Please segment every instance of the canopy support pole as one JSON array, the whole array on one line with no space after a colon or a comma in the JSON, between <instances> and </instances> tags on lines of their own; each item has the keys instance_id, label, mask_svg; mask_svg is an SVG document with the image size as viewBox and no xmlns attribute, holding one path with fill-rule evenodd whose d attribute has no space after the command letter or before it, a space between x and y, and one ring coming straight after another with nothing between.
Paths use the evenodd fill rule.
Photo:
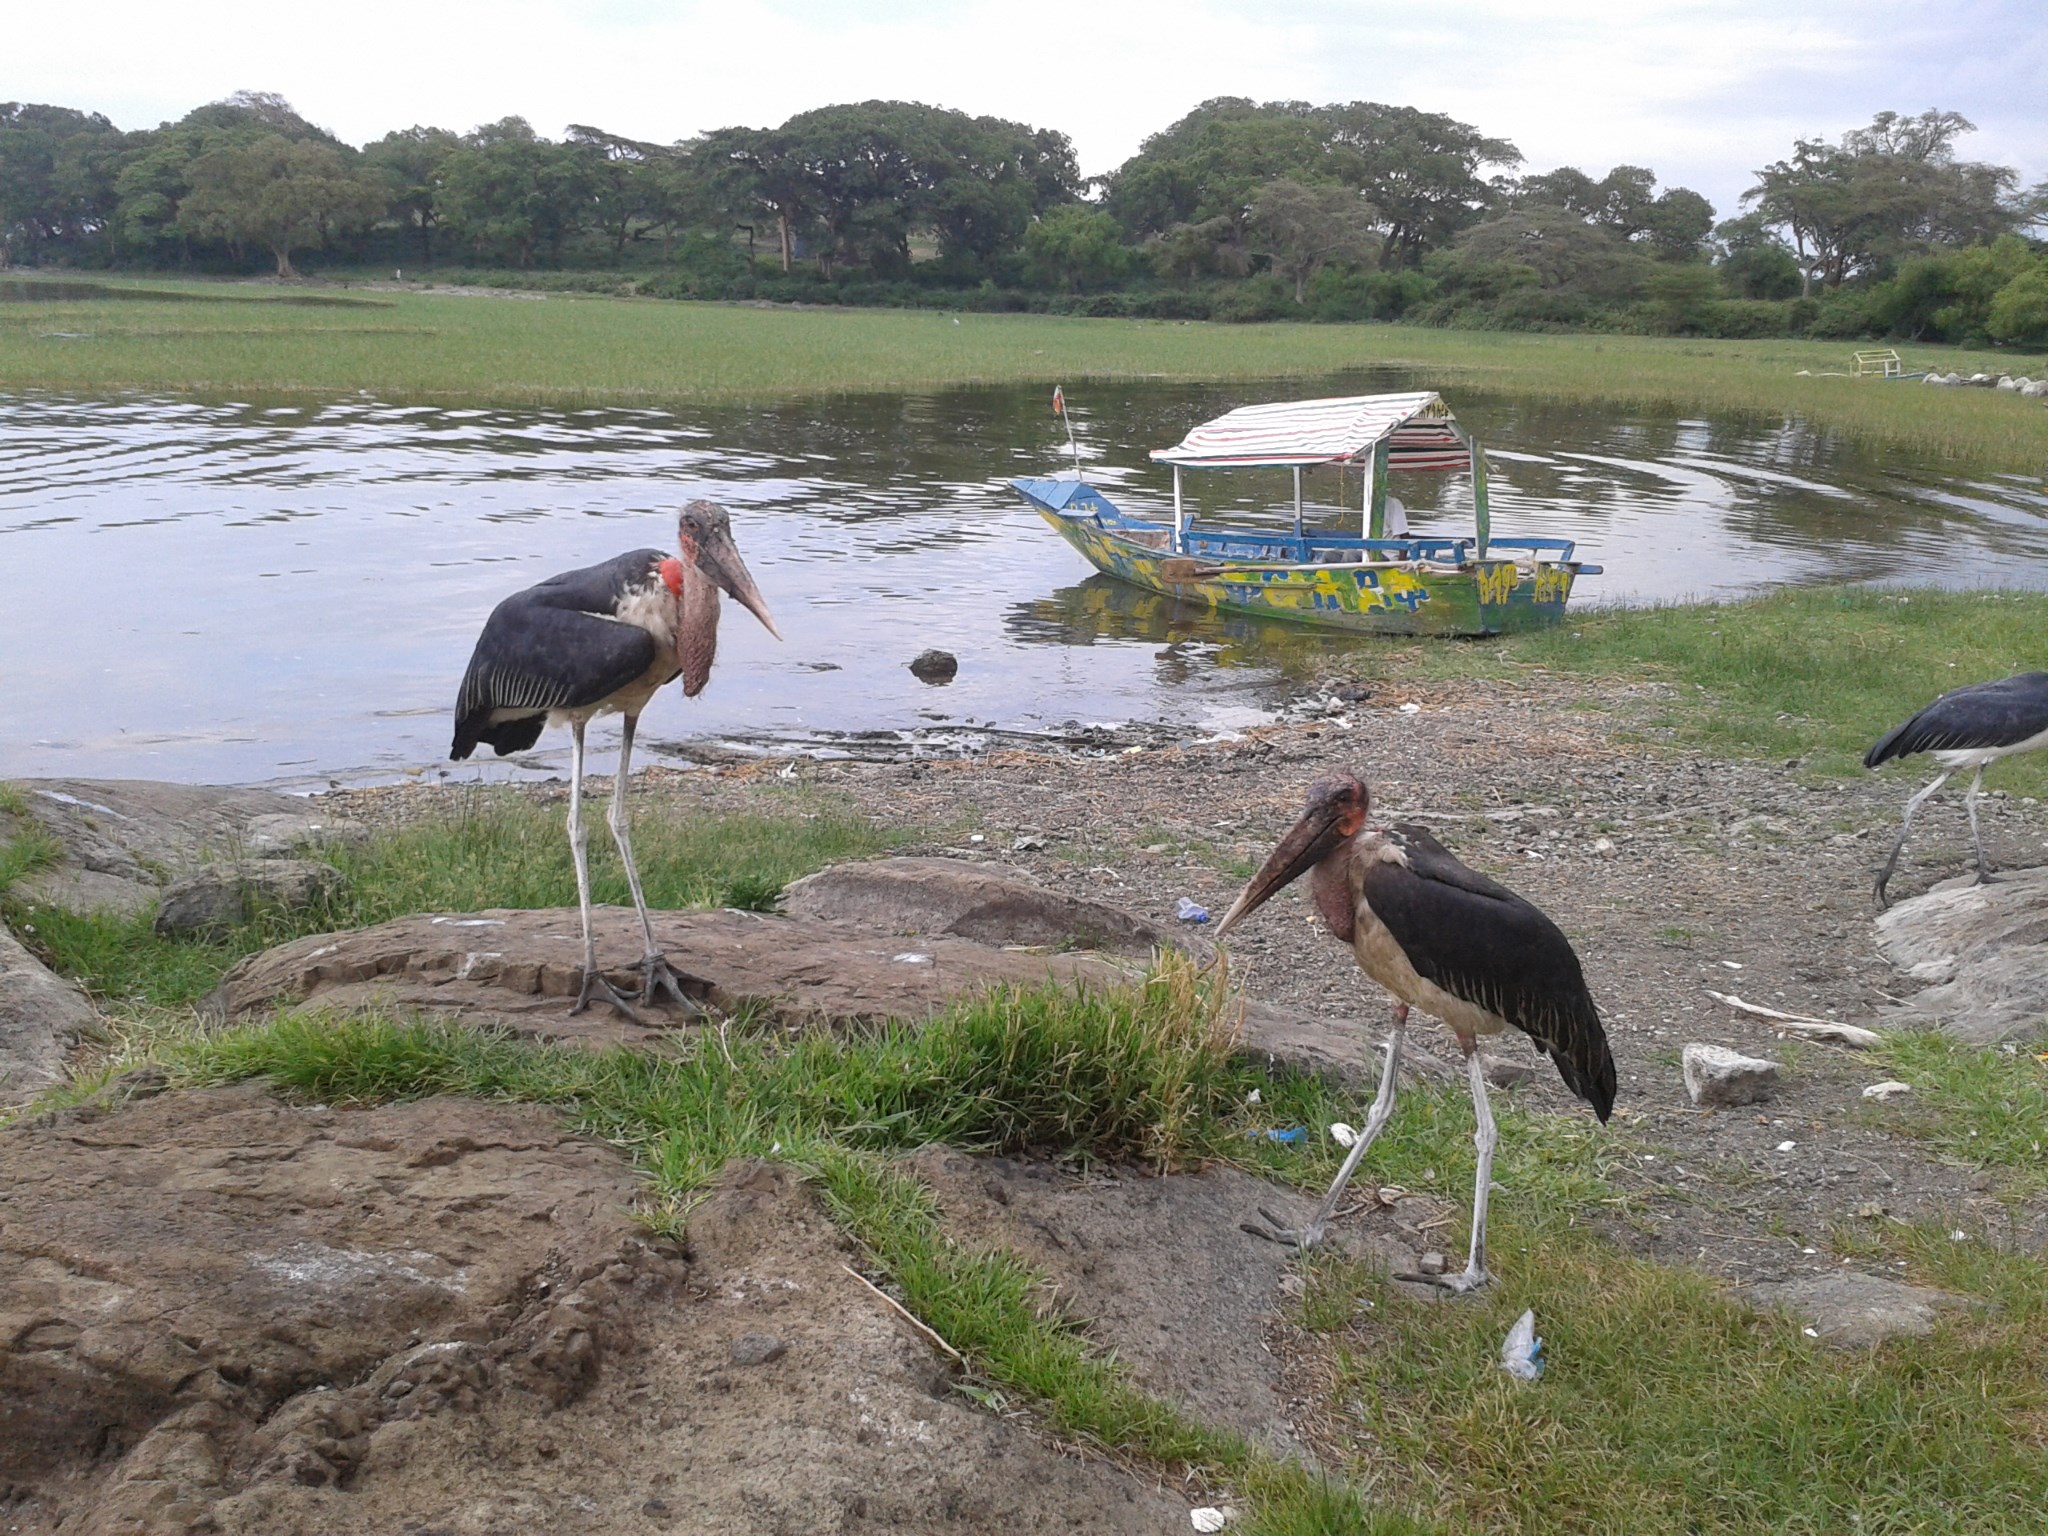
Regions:
<instances>
[{"instance_id":1,"label":"canopy support pole","mask_svg":"<svg viewBox=\"0 0 2048 1536\"><path fill-rule=\"evenodd\" d=\"M1304 537L1303 523L1303 472L1301 466L1297 465L1293 469L1294 499L1294 536L1299 543Z\"/></svg>"},{"instance_id":2,"label":"canopy support pole","mask_svg":"<svg viewBox=\"0 0 2048 1536\"><path fill-rule=\"evenodd\" d=\"M1471 442L1471 471L1473 481L1475 508L1476 557L1482 560L1487 557L1490 529L1486 460L1483 450L1476 440Z\"/></svg>"},{"instance_id":3,"label":"canopy support pole","mask_svg":"<svg viewBox=\"0 0 2048 1536\"><path fill-rule=\"evenodd\" d=\"M1385 505L1389 456L1389 439L1383 436L1374 446L1371 455L1366 503L1367 511L1367 538L1385 538Z\"/></svg>"},{"instance_id":4,"label":"canopy support pole","mask_svg":"<svg viewBox=\"0 0 2048 1536\"><path fill-rule=\"evenodd\" d=\"M1185 554L1185 533L1186 527L1182 489L1182 467L1176 463L1173 467L1174 532L1174 549L1177 554Z\"/></svg>"}]
</instances>

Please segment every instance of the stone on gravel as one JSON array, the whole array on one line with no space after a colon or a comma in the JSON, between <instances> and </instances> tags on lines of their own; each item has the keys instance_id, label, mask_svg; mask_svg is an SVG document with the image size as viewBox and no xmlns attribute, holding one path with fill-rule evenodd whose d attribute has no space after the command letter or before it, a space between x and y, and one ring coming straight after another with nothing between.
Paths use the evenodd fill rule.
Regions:
<instances>
[{"instance_id":1,"label":"stone on gravel","mask_svg":"<svg viewBox=\"0 0 2048 1536\"><path fill-rule=\"evenodd\" d=\"M1733 1107L1767 1100L1776 1091L1780 1078L1780 1067L1774 1060L1750 1057L1724 1047L1692 1042L1684 1047L1682 1059L1685 1085L1692 1103L1701 1107Z\"/></svg>"},{"instance_id":2,"label":"stone on gravel","mask_svg":"<svg viewBox=\"0 0 2048 1536\"><path fill-rule=\"evenodd\" d=\"M1881 1021L1894 1027L1938 1027L1964 1040L1984 1045L2032 1035L2048 1017L2048 866L1999 874L1987 885L1966 874L1889 908L1876 919L1879 949L1894 967L1916 980L1933 983Z\"/></svg>"},{"instance_id":3,"label":"stone on gravel","mask_svg":"<svg viewBox=\"0 0 2048 1536\"><path fill-rule=\"evenodd\" d=\"M941 858L890 858L831 867L792 883L785 892L783 909L792 916L847 924L877 933L948 935L991 945L1078 947L1143 958L1160 948L1186 948L1206 957L1208 950L1201 942L1104 903L1048 890L1023 872L1003 865Z\"/></svg>"},{"instance_id":4,"label":"stone on gravel","mask_svg":"<svg viewBox=\"0 0 2048 1536\"><path fill-rule=\"evenodd\" d=\"M263 790L170 784L144 780L28 779L16 781L25 794L29 815L58 841L65 853L58 864L24 879L16 889L29 899L81 911L104 910L131 913L147 908L161 886L213 858L280 852L366 836L362 829L302 799Z\"/></svg>"},{"instance_id":5,"label":"stone on gravel","mask_svg":"<svg viewBox=\"0 0 2048 1536\"><path fill-rule=\"evenodd\" d=\"M730 1348L730 1357L735 1365L751 1366L774 1362L787 1354L787 1345L774 1335L749 1331L735 1339Z\"/></svg>"},{"instance_id":6,"label":"stone on gravel","mask_svg":"<svg viewBox=\"0 0 2048 1536\"><path fill-rule=\"evenodd\" d=\"M1859 1272L1839 1272L1751 1285L1741 1294L1754 1305L1786 1311L1804 1320L1824 1342L1843 1348L1873 1346L1895 1337L1922 1337L1933 1331L1939 1310L1970 1306L1965 1298Z\"/></svg>"},{"instance_id":7,"label":"stone on gravel","mask_svg":"<svg viewBox=\"0 0 2048 1536\"><path fill-rule=\"evenodd\" d=\"M99 1015L76 986L47 969L4 928L0 926L0 1108L26 1100L64 1077L67 1054L96 1023Z\"/></svg>"},{"instance_id":8,"label":"stone on gravel","mask_svg":"<svg viewBox=\"0 0 2048 1536\"><path fill-rule=\"evenodd\" d=\"M921 681L933 686L940 686L950 683L958 673L958 659L951 653L937 649L927 649L908 663L909 670Z\"/></svg>"},{"instance_id":9,"label":"stone on gravel","mask_svg":"<svg viewBox=\"0 0 2048 1536\"><path fill-rule=\"evenodd\" d=\"M161 894L153 928L161 937L205 936L223 933L265 911L303 912L340 897L347 883L339 870L321 861L265 857L210 864L171 883Z\"/></svg>"}]
</instances>

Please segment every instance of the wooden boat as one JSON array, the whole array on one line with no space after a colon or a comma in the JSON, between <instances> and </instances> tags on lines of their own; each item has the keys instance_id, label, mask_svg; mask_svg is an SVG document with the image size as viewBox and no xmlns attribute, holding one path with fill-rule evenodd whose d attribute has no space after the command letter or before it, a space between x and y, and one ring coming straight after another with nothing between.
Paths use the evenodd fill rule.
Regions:
<instances>
[{"instance_id":1,"label":"wooden boat","mask_svg":"<svg viewBox=\"0 0 2048 1536\"><path fill-rule=\"evenodd\" d=\"M1434 391L1245 406L1196 427L1175 447L1151 451L1151 459L1173 466L1173 521L1169 524L1129 515L1080 477L1022 477L1008 483L1098 570L1158 593L1231 610L1365 632L1474 636L1535 627L1561 620L1576 577L1602 569L1574 559L1572 539L1490 536L1484 451ZM1294 529L1210 526L1189 515L1183 488L1184 469L1292 468L1294 488ZM1387 530L1389 473L1458 469L1471 475L1475 516L1471 537L1448 537ZM1330 465L1355 467L1362 487L1359 537L1303 529L1303 471Z\"/></svg>"}]
</instances>

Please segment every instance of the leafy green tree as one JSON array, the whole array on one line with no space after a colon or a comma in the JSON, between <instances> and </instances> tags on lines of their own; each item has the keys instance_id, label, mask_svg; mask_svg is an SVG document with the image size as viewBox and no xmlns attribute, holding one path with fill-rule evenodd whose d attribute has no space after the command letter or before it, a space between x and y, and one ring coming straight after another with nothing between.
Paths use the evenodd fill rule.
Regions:
<instances>
[{"instance_id":1,"label":"leafy green tree","mask_svg":"<svg viewBox=\"0 0 2048 1536\"><path fill-rule=\"evenodd\" d=\"M1487 166L1515 167L1523 157L1510 141L1490 137L1446 115L1362 101L1322 109L1338 181L1357 189L1379 213L1384 234L1379 264L1385 270L1417 266L1427 252L1446 246L1462 231L1476 224L1499 200L1495 188L1480 175Z\"/></svg>"},{"instance_id":2,"label":"leafy green tree","mask_svg":"<svg viewBox=\"0 0 2048 1536\"><path fill-rule=\"evenodd\" d=\"M461 139L450 130L419 125L393 131L363 149L364 167L386 185L389 213L418 234L421 258L430 262L433 254L433 233L442 216L442 165L458 147Z\"/></svg>"},{"instance_id":3,"label":"leafy green tree","mask_svg":"<svg viewBox=\"0 0 2048 1536\"><path fill-rule=\"evenodd\" d=\"M1077 292L1109 286L1129 274L1136 254L1123 240L1119 222L1106 212L1080 205L1067 205L1053 209L1028 229L1024 243L1026 277L1035 284Z\"/></svg>"},{"instance_id":4,"label":"leafy green tree","mask_svg":"<svg viewBox=\"0 0 2048 1536\"><path fill-rule=\"evenodd\" d=\"M77 253L102 242L115 210L114 172L123 137L106 117L57 106L9 102L0 104L0 269L19 258L35 263L53 246L65 246Z\"/></svg>"},{"instance_id":5,"label":"leafy green tree","mask_svg":"<svg viewBox=\"0 0 2048 1536\"><path fill-rule=\"evenodd\" d=\"M1201 222L1177 224L1146 242L1143 253L1157 275L1168 282L1184 287L1203 275L1240 279L1249 269L1249 258L1237 220L1220 215Z\"/></svg>"},{"instance_id":6,"label":"leafy green tree","mask_svg":"<svg viewBox=\"0 0 2048 1536\"><path fill-rule=\"evenodd\" d=\"M1521 179L1516 186L1516 202L1561 208L1669 259L1687 261L1698 259L1713 229L1713 208L1705 198L1687 188L1673 188L1658 193L1655 172L1643 167L1619 164L1598 181L1572 166L1562 167L1554 171Z\"/></svg>"},{"instance_id":7,"label":"leafy green tree","mask_svg":"<svg viewBox=\"0 0 2048 1536\"><path fill-rule=\"evenodd\" d=\"M359 174L339 150L316 140L293 140L275 132L250 141L225 145L194 159L187 172L190 189L179 207L179 223L199 236L221 238L235 248L251 242L266 247L275 258L279 278L296 278L291 252L323 246L338 230L368 224L382 213L386 199L381 185Z\"/></svg>"},{"instance_id":8,"label":"leafy green tree","mask_svg":"<svg viewBox=\"0 0 2048 1536\"><path fill-rule=\"evenodd\" d=\"M1305 304L1309 285L1327 263L1361 265L1370 263L1378 249L1375 212L1356 191L1333 185L1310 186L1283 178L1257 189L1247 222L1253 253L1268 256L1274 271L1293 282L1295 303Z\"/></svg>"},{"instance_id":9,"label":"leafy green tree","mask_svg":"<svg viewBox=\"0 0 2048 1536\"><path fill-rule=\"evenodd\" d=\"M1540 288L1606 301L1630 298L1644 277L1645 259L1612 229L1590 223L1563 209L1533 204L1482 222L1465 231L1456 242L1455 253L1460 263L1485 267L1510 264L1527 268Z\"/></svg>"},{"instance_id":10,"label":"leafy green tree","mask_svg":"<svg viewBox=\"0 0 2048 1536\"><path fill-rule=\"evenodd\" d=\"M559 263L564 244L587 225L593 203L588 159L573 146L560 145L537 135L524 118L513 116L474 129L442 163L444 218L469 242L480 259L496 251L523 267L531 267L544 247L549 261Z\"/></svg>"},{"instance_id":11,"label":"leafy green tree","mask_svg":"<svg viewBox=\"0 0 2048 1536\"><path fill-rule=\"evenodd\" d=\"M1854 276L1879 273L1906 255L1942 246L1994 238L2025 221L2027 204L2016 196L2017 176L2011 169L1955 159L1953 141L1974 128L1960 113L1929 111L1911 119L1889 111L1876 115L1870 127L1845 133L1839 145L1818 139L1796 141L1792 156L1765 167L1743 198L1771 229L1784 230L1801 264L1805 297L1815 279L1832 289Z\"/></svg>"},{"instance_id":12,"label":"leafy green tree","mask_svg":"<svg viewBox=\"0 0 2048 1536\"><path fill-rule=\"evenodd\" d=\"M1254 103L1244 98L1227 97L1208 100L1165 130L1146 139L1135 156L1109 178L1104 206L1134 236L1160 235L1178 225L1200 225L1220 217L1241 225L1257 187L1277 179L1328 180L1327 149L1316 109L1304 102Z\"/></svg>"},{"instance_id":13,"label":"leafy green tree","mask_svg":"<svg viewBox=\"0 0 2048 1536\"><path fill-rule=\"evenodd\" d=\"M1991 315L1999 295L2011 283L2033 270L2038 262L2021 238L2008 234L1987 245L1905 261L1894 279L1877 289L1875 317L1883 331L1917 340L1964 342L1992 340Z\"/></svg>"},{"instance_id":14,"label":"leafy green tree","mask_svg":"<svg viewBox=\"0 0 2048 1536\"><path fill-rule=\"evenodd\" d=\"M2048 261L2043 259L2005 285L1992 300L1986 320L1986 333L1994 340L2011 344L2034 345L2048 344Z\"/></svg>"},{"instance_id":15,"label":"leafy green tree","mask_svg":"<svg viewBox=\"0 0 2048 1536\"><path fill-rule=\"evenodd\" d=\"M736 221L751 228L757 218L771 223L776 230L780 268L785 274L792 270L797 245L813 224L813 189L792 139L779 130L766 131L737 127L717 130L706 135L693 146L693 159L703 166L712 198L724 204Z\"/></svg>"}]
</instances>

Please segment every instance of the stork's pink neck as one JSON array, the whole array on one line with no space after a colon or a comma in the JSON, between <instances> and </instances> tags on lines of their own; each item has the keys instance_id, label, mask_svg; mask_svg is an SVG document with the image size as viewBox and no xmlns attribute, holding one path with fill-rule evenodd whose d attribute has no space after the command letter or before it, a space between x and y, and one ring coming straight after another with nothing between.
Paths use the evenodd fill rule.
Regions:
<instances>
[{"instance_id":1,"label":"stork's pink neck","mask_svg":"<svg viewBox=\"0 0 2048 1536\"><path fill-rule=\"evenodd\" d=\"M1316 864L1311 875L1311 895L1315 906L1333 936L1345 944L1353 941L1356 917L1349 876L1350 863L1354 852L1355 839L1346 839Z\"/></svg>"}]
</instances>

